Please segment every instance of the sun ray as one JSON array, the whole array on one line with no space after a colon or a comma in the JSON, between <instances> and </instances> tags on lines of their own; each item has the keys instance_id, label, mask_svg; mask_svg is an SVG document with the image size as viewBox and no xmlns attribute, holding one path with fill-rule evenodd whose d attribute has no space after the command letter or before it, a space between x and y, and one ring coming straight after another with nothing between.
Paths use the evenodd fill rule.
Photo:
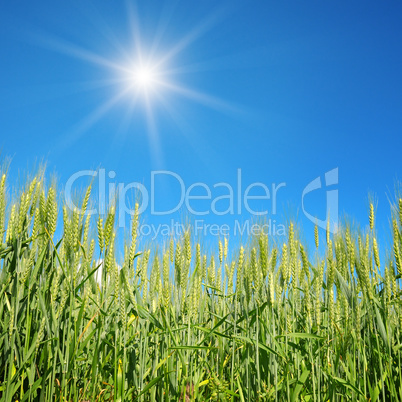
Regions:
<instances>
[{"instance_id":1,"label":"sun ray","mask_svg":"<svg viewBox=\"0 0 402 402\"><path fill-rule=\"evenodd\" d=\"M241 113L242 109L235 105L211 95L206 94L200 91L193 90L179 85L176 85L166 81L157 81L160 86L168 88L169 90L203 105L216 110L232 114Z\"/></svg>"},{"instance_id":2,"label":"sun ray","mask_svg":"<svg viewBox=\"0 0 402 402\"><path fill-rule=\"evenodd\" d=\"M157 62L156 66L162 65L182 51L204 34L215 24L218 19L218 15L213 15L208 18L200 23L195 27L183 38L168 52L162 57Z\"/></svg>"},{"instance_id":3,"label":"sun ray","mask_svg":"<svg viewBox=\"0 0 402 402\"><path fill-rule=\"evenodd\" d=\"M126 1L126 5L127 13L129 24L131 34L131 38L133 41L133 47L136 54L136 58L142 62L142 53L143 55L142 48L140 28L140 19L138 16L137 10L134 3Z\"/></svg>"},{"instance_id":4,"label":"sun ray","mask_svg":"<svg viewBox=\"0 0 402 402\"><path fill-rule=\"evenodd\" d=\"M175 2L165 2L159 18L159 22L156 26L156 31L153 38L152 44L150 49L150 53L151 57L155 57L158 52L159 47L161 46L161 42L165 35L168 34L168 28L170 23L171 23L175 8L179 5L177 1Z\"/></svg>"},{"instance_id":5,"label":"sun ray","mask_svg":"<svg viewBox=\"0 0 402 402\"><path fill-rule=\"evenodd\" d=\"M147 123L148 135L150 144L151 156L153 160L153 165L162 168L163 166L163 157L160 146L159 135L156 122L152 111L152 107L150 99L148 94L146 94L145 99L146 119Z\"/></svg>"},{"instance_id":6,"label":"sun ray","mask_svg":"<svg viewBox=\"0 0 402 402\"><path fill-rule=\"evenodd\" d=\"M87 61L97 65L98 65L119 71L125 70L119 63L113 62L107 59L96 53L90 51L86 49L62 39L38 34L36 38L39 44L46 48L50 50L56 51L79 59Z\"/></svg>"},{"instance_id":7,"label":"sun ray","mask_svg":"<svg viewBox=\"0 0 402 402\"><path fill-rule=\"evenodd\" d=\"M69 131L68 135L63 136L64 140L59 144L60 148L64 148L68 147L72 143L76 141L90 128L94 125L108 112L131 91L128 87L125 91L121 91L108 101L103 103L97 108L87 116L78 123L74 128Z\"/></svg>"},{"instance_id":8,"label":"sun ray","mask_svg":"<svg viewBox=\"0 0 402 402\"><path fill-rule=\"evenodd\" d=\"M84 9L86 17L91 24L92 22L92 27L98 31L100 35L104 38L119 52L126 57L129 57L129 51L125 45L118 37L115 32L112 28L107 22L94 4L89 4L90 10Z\"/></svg>"},{"instance_id":9,"label":"sun ray","mask_svg":"<svg viewBox=\"0 0 402 402\"><path fill-rule=\"evenodd\" d=\"M204 140L204 136L200 135L194 127L187 121L183 115L179 113L165 97L158 95L157 94L158 100L163 107L169 115L179 129L181 133L185 138L190 145L194 154L198 157L201 162L204 170L210 171L210 164L207 162L213 159L219 160L219 156L212 147L210 150L208 144ZM205 153L204 149L208 149L208 154Z\"/></svg>"}]
</instances>

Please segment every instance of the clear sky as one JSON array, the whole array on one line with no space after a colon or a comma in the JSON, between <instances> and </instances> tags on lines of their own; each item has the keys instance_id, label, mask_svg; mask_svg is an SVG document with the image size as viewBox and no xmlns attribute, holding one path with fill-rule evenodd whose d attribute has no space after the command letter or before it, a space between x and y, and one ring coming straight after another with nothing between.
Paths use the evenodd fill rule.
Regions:
<instances>
[{"instance_id":1,"label":"clear sky","mask_svg":"<svg viewBox=\"0 0 402 402\"><path fill-rule=\"evenodd\" d=\"M107 172L114 171L117 176L107 182L142 183L149 190L152 170L169 170L180 176L187 189L193 183L202 182L211 187L218 182L226 182L235 187L238 172L241 168L243 191L250 183L261 182L271 188L273 183L287 183L278 193L278 222L284 221L286 216L299 214L304 227L311 235L313 225L301 213L301 193L309 181L339 167L339 211L367 224L368 194L374 194L378 203L379 229L388 228L389 197L393 197L395 184L401 177L402 77L402 4L398 1L209 1L48 1L16 1L2 2L0 14L0 145L2 155L11 157L11 176L30 169L39 161L46 161L50 172L56 171L61 188L78 171L103 167ZM177 204L180 188L174 178L160 175L156 200L158 208L166 210ZM323 189L304 199L309 213L323 218L325 214L325 193ZM243 209L240 214L217 216L211 213L201 218L221 224L249 218ZM251 201L254 210L272 210L272 193L270 201ZM165 221L172 216L152 217L148 208L144 215L150 221ZM211 200L195 203L199 209L210 209ZM173 217L188 216L188 210L183 207ZM212 200L223 192L212 190ZM262 188L255 188L254 194L262 194Z\"/></svg>"}]
</instances>

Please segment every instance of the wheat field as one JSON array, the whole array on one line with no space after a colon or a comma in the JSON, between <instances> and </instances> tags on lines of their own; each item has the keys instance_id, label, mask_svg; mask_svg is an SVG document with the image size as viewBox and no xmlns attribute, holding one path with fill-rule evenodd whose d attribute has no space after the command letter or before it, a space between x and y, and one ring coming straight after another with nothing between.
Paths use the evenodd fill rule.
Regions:
<instances>
[{"instance_id":1,"label":"wheat field","mask_svg":"<svg viewBox=\"0 0 402 402\"><path fill-rule=\"evenodd\" d=\"M117 244L116 212L112 206L104 217L85 215L91 203L91 187L84 193L79 210L71 211L58 198L58 189L40 176L28 181L20 191L7 187L7 176L2 174L0 185L0 401L305 401L402 401L401 345L402 199L390 211L392 247L380 247L377 237L374 207L371 203L364 229L356 230L345 224L335 236L315 227L315 245L302 244L298 227L290 222L285 243L277 244L263 234L254 237L238 248L232 247L225 238L216 241L216 249L202 247L189 228L183 236L148 248L137 238L139 215L133 215L130 236L123 249Z\"/></svg>"}]
</instances>

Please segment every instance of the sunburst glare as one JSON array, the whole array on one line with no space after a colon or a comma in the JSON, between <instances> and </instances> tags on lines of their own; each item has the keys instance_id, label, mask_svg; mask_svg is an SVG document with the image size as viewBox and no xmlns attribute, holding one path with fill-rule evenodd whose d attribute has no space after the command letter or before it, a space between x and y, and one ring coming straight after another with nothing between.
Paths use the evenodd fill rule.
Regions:
<instances>
[{"instance_id":1,"label":"sunburst glare","mask_svg":"<svg viewBox=\"0 0 402 402\"><path fill-rule=\"evenodd\" d=\"M154 66L150 65L143 65L139 63L134 65L128 75L128 80L134 90L138 89L140 90L149 92L155 89L159 85L158 80L159 72Z\"/></svg>"},{"instance_id":2,"label":"sunburst glare","mask_svg":"<svg viewBox=\"0 0 402 402\"><path fill-rule=\"evenodd\" d=\"M112 107L115 108L119 105L128 111L122 121L122 126L129 127L130 121L134 115L138 118L137 111L146 111L142 114L146 123L151 152L154 159L162 159L162 154L158 154L159 144L159 135L157 121L157 107L170 110L171 106L169 95L182 97L217 111L228 113L238 113L239 109L225 101L202 91L190 88L180 82L179 72L184 70L175 61L176 57L214 26L222 14L216 13L202 21L177 42L166 46L162 51L161 32L167 29L168 21L164 21L163 28L157 29L158 33L149 47L142 39L140 28L140 22L136 12L131 6L127 11L133 44L125 47L114 35L110 36L110 29L104 29L104 34L116 48L121 52L120 57L109 57L105 54L86 49L75 44L68 43L64 40L40 36L40 42L44 46L103 68L107 71L103 84L105 87L116 86L115 95L103 101L90 113L75 124L75 128L69 133L70 141L75 141L101 119ZM184 69L191 68L191 64L187 64Z\"/></svg>"}]
</instances>

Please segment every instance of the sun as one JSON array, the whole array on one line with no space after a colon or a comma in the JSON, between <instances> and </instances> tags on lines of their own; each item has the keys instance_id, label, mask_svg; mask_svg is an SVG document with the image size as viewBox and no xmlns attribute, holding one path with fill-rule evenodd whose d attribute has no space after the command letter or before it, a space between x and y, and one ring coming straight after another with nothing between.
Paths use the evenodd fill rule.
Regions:
<instances>
[{"instance_id":1,"label":"sun","mask_svg":"<svg viewBox=\"0 0 402 402\"><path fill-rule=\"evenodd\" d=\"M154 68L147 66L138 66L133 68L131 80L134 86L143 90L149 90L155 87L158 83L157 76L157 72Z\"/></svg>"}]
</instances>

